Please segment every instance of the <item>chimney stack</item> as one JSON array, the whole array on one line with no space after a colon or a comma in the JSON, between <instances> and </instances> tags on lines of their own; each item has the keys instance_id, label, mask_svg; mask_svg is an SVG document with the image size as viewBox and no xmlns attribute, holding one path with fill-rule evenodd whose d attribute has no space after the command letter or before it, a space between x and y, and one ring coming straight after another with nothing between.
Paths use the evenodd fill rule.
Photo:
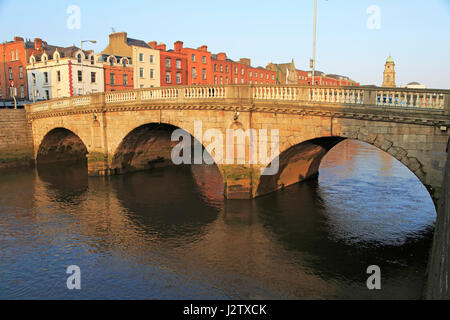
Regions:
<instances>
[{"instance_id":1,"label":"chimney stack","mask_svg":"<svg viewBox=\"0 0 450 320\"><path fill-rule=\"evenodd\" d=\"M166 51L166 45L163 43L159 43L161 44L158 44L156 48L157 50Z\"/></svg>"},{"instance_id":2,"label":"chimney stack","mask_svg":"<svg viewBox=\"0 0 450 320\"><path fill-rule=\"evenodd\" d=\"M183 47L183 43L182 41L178 41L174 43L174 51L177 52L181 52L181 51Z\"/></svg>"},{"instance_id":3,"label":"chimney stack","mask_svg":"<svg viewBox=\"0 0 450 320\"><path fill-rule=\"evenodd\" d=\"M36 50L42 51L43 47L42 46L42 41L43 43L42 39L38 38L35 38L34 41L34 46Z\"/></svg>"},{"instance_id":4,"label":"chimney stack","mask_svg":"<svg viewBox=\"0 0 450 320\"><path fill-rule=\"evenodd\" d=\"M153 49L156 49L157 45L157 42L156 41L152 41L147 44Z\"/></svg>"}]
</instances>

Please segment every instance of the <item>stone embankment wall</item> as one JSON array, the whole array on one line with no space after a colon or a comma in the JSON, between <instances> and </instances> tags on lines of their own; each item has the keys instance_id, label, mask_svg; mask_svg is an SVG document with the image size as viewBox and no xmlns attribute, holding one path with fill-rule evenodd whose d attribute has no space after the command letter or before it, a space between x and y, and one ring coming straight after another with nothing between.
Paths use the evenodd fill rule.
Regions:
<instances>
[{"instance_id":1,"label":"stone embankment wall","mask_svg":"<svg viewBox=\"0 0 450 320\"><path fill-rule=\"evenodd\" d=\"M0 170L7 168L21 166L28 166L34 163L33 157L34 153L31 127L26 118L25 110L4 109L0 109Z\"/></svg>"},{"instance_id":2,"label":"stone embankment wall","mask_svg":"<svg viewBox=\"0 0 450 320\"><path fill-rule=\"evenodd\" d=\"M448 154L441 199L439 205L432 251L428 271L428 283L426 295L427 299L450 300L450 144L448 147Z\"/></svg>"}]
</instances>

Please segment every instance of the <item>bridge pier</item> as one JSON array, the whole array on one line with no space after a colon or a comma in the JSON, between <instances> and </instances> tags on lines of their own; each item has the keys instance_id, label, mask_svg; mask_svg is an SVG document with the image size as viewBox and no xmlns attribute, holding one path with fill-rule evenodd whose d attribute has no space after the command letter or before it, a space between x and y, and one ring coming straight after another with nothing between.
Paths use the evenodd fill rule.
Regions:
<instances>
[{"instance_id":1,"label":"bridge pier","mask_svg":"<svg viewBox=\"0 0 450 320\"><path fill-rule=\"evenodd\" d=\"M246 200L254 198L256 196L257 184L259 180L260 175L260 171L259 167L255 167L248 165L218 165L219 169L222 175L224 186L224 194L227 199Z\"/></svg>"},{"instance_id":2,"label":"bridge pier","mask_svg":"<svg viewBox=\"0 0 450 320\"><path fill-rule=\"evenodd\" d=\"M87 160L88 174L90 176L102 176L109 175L110 173L108 161L108 155L104 153L98 152L92 152L86 155Z\"/></svg>"}]
</instances>

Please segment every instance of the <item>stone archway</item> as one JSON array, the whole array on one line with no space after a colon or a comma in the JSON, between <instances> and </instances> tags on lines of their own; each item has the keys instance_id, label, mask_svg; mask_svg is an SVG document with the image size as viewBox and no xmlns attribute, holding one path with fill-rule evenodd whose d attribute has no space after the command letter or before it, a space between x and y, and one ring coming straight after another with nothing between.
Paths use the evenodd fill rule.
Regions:
<instances>
[{"instance_id":1,"label":"stone archway","mask_svg":"<svg viewBox=\"0 0 450 320\"><path fill-rule=\"evenodd\" d=\"M67 161L78 162L83 162L87 160L88 149L80 137L70 130L62 127L58 127L51 130L44 136L38 148L36 156L36 160L38 164L43 164Z\"/></svg>"}]
</instances>

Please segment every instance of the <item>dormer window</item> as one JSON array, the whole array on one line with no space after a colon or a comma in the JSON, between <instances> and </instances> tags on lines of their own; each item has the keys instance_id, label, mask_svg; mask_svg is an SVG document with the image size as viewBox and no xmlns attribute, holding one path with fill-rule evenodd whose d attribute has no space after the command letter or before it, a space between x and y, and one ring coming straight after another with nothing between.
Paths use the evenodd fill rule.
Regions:
<instances>
[{"instance_id":1,"label":"dormer window","mask_svg":"<svg viewBox=\"0 0 450 320\"><path fill-rule=\"evenodd\" d=\"M78 63L81 63L82 61L81 54L78 54L77 59Z\"/></svg>"},{"instance_id":2,"label":"dormer window","mask_svg":"<svg viewBox=\"0 0 450 320\"><path fill-rule=\"evenodd\" d=\"M91 65L94 65L94 56L91 56L90 59Z\"/></svg>"}]
</instances>

